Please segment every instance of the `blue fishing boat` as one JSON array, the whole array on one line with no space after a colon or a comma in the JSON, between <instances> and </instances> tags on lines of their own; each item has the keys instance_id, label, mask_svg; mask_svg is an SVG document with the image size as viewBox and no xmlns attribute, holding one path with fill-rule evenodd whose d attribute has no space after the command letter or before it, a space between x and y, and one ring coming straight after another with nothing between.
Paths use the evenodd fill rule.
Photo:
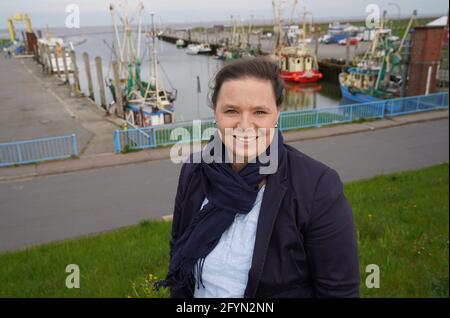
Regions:
<instances>
[{"instance_id":1,"label":"blue fishing boat","mask_svg":"<svg viewBox=\"0 0 450 318\"><path fill-rule=\"evenodd\" d=\"M402 52L406 38L412 25L416 17L416 12L414 12L411 18L400 43L397 37L393 37L390 30L384 29L382 23L380 28L376 32L372 45L362 58L355 59L352 64L355 65L348 68L339 75L339 82L342 95L345 99L358 103L374 102L385 99L400 97L402 88L405 80L404 75L404 69L405 65L402 60Z\"/></svg>"},{"instance_id":2,"label":"blue fishing boat","mask_svg":"<svg viewBox=\"0 0 450 318\"><path fill-rule=\"evenodd\" d=\"M127 14L120 20L124 21L124 31L126 41L122 43L120 39L120 34L116 22L116 16L112 4L110 8L113 18L118 51L118 55L120 59L119 68L119 74L121 85L120 90L123 96L124 112L124 119L132 126L144 127L157 125L175 123L174 102L177 97L177 90L172 87L172 91L166 90L163 86L159 79L159 69L160 65L157 54L156 41L157 33L154 26L154 13L151 13L151 20L152 30L150 33L152 39L151 62L151 77L149 81L142 80L141 75L141 69L142 65L141 58L141 18L143 11L143 6L141 2L138 8L138 21L137 44L132 46L133 38L131 24ZM109 85L113 94L114 100L116 100L114 84L112 86L112 80L109 80Z\"/></svg>"},{"instance_id":3,"label":"blue fishing boat","mask_svg":"<svg viewBox=\"0 0 450 318\"><path fill-rule=\"evenodd\" d=\"M373 71L361 68L352 67L348 68L346 72L340 74L340 86L342 97L346 99L357 103L361 103L372 102L380 100L381 98L373 96L370 92L370 87L373 87L375 82L378 75L378 71Z\"/></svg>"}]
</instances>

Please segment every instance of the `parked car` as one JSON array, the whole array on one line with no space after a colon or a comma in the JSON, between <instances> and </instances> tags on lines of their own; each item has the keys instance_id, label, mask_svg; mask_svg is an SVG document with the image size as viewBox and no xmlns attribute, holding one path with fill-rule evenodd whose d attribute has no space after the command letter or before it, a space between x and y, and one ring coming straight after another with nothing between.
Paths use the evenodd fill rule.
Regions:
<instances>
[{"instance_id":1,"label":"parked car","mask_svg":"<svg viewBox=\"0 0 450 318\"><path fill-rule=\"evenodd\" d=\"M350 42L349 45L357 45L361 40L361 38L357 37L349 37L351 38L346 38L339 41L338 43L341 45L346 45L348 40Z\"/></svg>"}]
</instances>

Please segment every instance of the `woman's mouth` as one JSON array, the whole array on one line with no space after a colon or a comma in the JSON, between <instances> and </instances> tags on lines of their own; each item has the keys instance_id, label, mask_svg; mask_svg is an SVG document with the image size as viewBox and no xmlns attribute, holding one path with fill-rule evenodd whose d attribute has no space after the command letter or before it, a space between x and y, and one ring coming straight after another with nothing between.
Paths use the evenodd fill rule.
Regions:
<instances>
[{"instance_id":1,"label":"woman's mouth","mask_svg":"<svg viewBox=\"0 0 450 318\"><path fill-rule=\"evenodd\" d=\"M259 137L257 136L250 136L252 137L246 136L245 137L233 135L234 138L241 143L250 143L254 141Z\"/></svg>"}]
</instances>

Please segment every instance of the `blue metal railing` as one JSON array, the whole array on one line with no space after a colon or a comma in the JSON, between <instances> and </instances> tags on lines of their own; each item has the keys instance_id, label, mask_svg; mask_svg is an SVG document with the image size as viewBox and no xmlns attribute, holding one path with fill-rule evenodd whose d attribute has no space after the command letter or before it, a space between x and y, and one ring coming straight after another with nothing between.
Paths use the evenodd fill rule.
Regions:
<instances>
[{"instance_id":1,"label":"blue metal railing","mask_svg":"<svg viewBox=\"0 0 450 318\"><path fill-rule=\"evenodd\" d=\"M5 143L0 144L0 167L9 166L19 164L23 164L62 159L67 159L73 156L78 157L78 149L76 135L72 134L73 135L46 138L24 141Z\"/></svg>"},{"instance_id":2,"label":"blue metal railing","mask_svg":"<svg viewBox=\"0 0 450 318\"><path fill-rule=\"evenodd\" d=\"M212 119L201 120L200 128L198 132L196 127L192 122L188 123L180 123L165 125L161 125L139 128L135 128L124 130L116 130L114 136L114 150L117 154L128 148L128 150L153 148L172 145L182 141L188 142L198 140L208 140L216 127Z\"/></svg>"},{"instance_id":3,"label":"blue metal railing","mask_svg":"<svg viewBox=\"0 0 450 318\"><path fill-rule=\"evenodd\" d=\"M334 106L310 110L301 110L281 112L278 124L279 130L284 131L345 123L369 119L380 119L388 117L441 109L448 109L449 105L448 98L448 93L437 93L427 95L384 100L366 103ZM166 125L161 125L142 128L136 128L125 130L116 130L114 140L114 149L117 154L126 149L130 150L152 148L171 145L181 142L191 142L199 139L208 141L213 131L206 129L215 127L213 119L201 120L201 131L193 134L196 127L193 122L188 122Z\"/></svg>"}]
</instances>

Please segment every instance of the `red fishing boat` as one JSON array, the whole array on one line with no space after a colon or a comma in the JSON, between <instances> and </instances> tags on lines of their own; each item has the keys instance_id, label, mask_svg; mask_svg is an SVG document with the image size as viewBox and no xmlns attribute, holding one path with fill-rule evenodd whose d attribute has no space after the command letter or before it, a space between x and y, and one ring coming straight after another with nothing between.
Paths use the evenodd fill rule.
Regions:
<instances>
[{"instance_id":1,"label":"red fishing boat","mask_svg":"<svg viewBox=\"0 0 450 318\"><path fill-rule=\"evenodd\" d=\"M287 35L284 31L282 19L282 6L281 2L273 0L273 4L275 17L276 44L275 53L273 57L277 60L282 72L281 75L286 82L301 83L313 83L323 78L323 74L319 70L317 58L313 52L309 49L308 45L306 25L306 17L310 12L305 11L303 18L303 29L300 36L297 38ZM297 2L298 1L294 1L291 13L291 18L289 22L291 28ZM313 22L311 21L310 29L312 29Z\"/></svg>"}]
</instances>

